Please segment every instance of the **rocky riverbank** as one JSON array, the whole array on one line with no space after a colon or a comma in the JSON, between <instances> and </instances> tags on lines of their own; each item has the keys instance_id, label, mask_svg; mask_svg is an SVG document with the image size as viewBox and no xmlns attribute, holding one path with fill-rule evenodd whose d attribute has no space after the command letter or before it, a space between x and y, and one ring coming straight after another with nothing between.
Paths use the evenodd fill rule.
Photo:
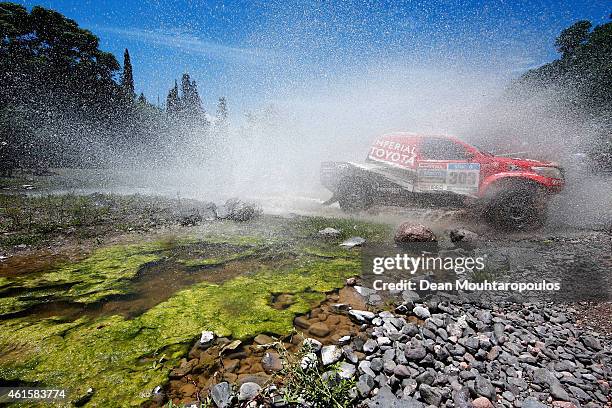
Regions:
<instances>
[{"instance_id":1,"label":"rocky riverbank","mask_svg":"<svg viewBox=\"0 0 612 408\"><path fill-rule=\"evenodd\" d=\"M351 391L354 406L381 407L555 407L600 407L610 405L610 382L612 378L612 343L609 337L578 327L575 323L573 309L561 304L481 303L464 296L444 295L423 299L415 292L402 292L402 300L395 312L383 311L377 313L355 309L339 300L355 299L352 288L344 288L343 296L333 295L327 303L295 321L296 327L304 336L295 336L287 343L287 349L296 353L299 345L306 343L314 354L305 354L302 365L316 360L326 381L353 381ZM258 356L247 348L231 362L224 358L225 373L216 381L210 381L194 395L198 387L183 379L181 388L171 383L170 396L175 398L179 396L176 390L192 391L192 396L205 400L209 395L217 406L237 406L252 398L252 406L290 406L283 399L283 378L268 375L248 374L228 374L227 367L240 366L244 360L249 368L282 370L283 361L273 349L274 343L255 338ZM353 325L346 325L349 318Z\"/></svg>"}]
</instances>

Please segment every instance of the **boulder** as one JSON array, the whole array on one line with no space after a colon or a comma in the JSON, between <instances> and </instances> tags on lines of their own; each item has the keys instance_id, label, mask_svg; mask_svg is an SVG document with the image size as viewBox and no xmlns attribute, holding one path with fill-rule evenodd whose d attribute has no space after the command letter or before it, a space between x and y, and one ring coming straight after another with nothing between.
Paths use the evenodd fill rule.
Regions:
<instances>
[{"instance_id":1,"label":"boulder","mask_svg":"<svg viewBox=\"0 0 612 408\"><path fill-rule=\"evenodd\" d=\"M215 385L211 390L211 396L215 404L219 408L223 408L230 407L232 403L232 392L230 384L227 382L222 382Z\"/></svg>"},{"instance_id":2,"label":"boulder","mask_svg":"<svg viewBox=\"0 0 612 408\"><path fill-rule=\"evenodd\" d=\"M254 399L259 393L262 387L258 384L253 382L247 382L242 384L239 390L239 394L238 399L241 401L248 401Z\"/></svg>"},{"instance_id":3,"label":"boulder","mask_svg":"<svg viewBox=\"0 0 612 408\"><path fill-rule=\"evenodd\" d=\"M435 235L431 230L424 226L419 224L415 224L410 222L405 222L400 224L396 231L394 238L395 242L399 244L407 243L420 242L437 242L437 239Z\"/></svg>"}]
</instances>

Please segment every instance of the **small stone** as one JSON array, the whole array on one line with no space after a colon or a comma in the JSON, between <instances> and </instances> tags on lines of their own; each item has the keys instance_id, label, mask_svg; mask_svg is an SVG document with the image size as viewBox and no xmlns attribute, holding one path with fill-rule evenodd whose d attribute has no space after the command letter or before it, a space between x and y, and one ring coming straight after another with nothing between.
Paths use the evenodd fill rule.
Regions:
<instances>
[{"instance_id":1,"label":"small stone","mask_svg":"<svg viewBox=\"0 0 612 408\"><path fill-rule=\"evenodd\" d=\"M310 325L310 322L303 316L299 316L294 319L294 325L301 328L305 329L309 329Z\"/></svg>"},{"instance_id":2,"label":"small stone","mask_svg":"<svg viewBox=\"0 0 612 408\"><path fill-rule=\"evenodd\" d=\"M312 351L317 352L322 349L322 343L315 339L311 338L305 338L302 345Z\"/></svg>"},{"instance_id":3,"label":"small stone","mask_svg":"<svg viewBox=\"0 0 612 408\"><path fill-rule=\"evenodd\" d=\"M376 315L372 312L359 310L350 310L348 313L350 317L354 318L356 320L361 323L367 322L370 321L375 318Z\"/></svg>"},{"instance_id":4,"label":"small stone","mask_svg":"<svg viewBox=\"0 0 612 408\"><path fill-rule=\"evenodd\" d=\"M265 345L274 343L276 341L272 338L264 334L259 334L253 339L254 343L261 345Z\"/></svg>"},{"instance_id":5,"label":"small stone","mask_svg":"<svg viewBox=\"0 0 612 408\"><path fill-rule=\"evenodd\" d=\"M212 344L215 338L215 336L214 332L210 331L202 331L200 341L200 347L204 347L202 348L208 347Z\"/></svg>"},{"instance_id":6,"label":"small stone","mask_svg":"<svg viewBox=\"0 0 612 408\"><path fill-rule=\"evenodd\" d=\"M367 374L362 374L359 378L356 385L357 390L360 395L364 397L368 396L369 394L372 390L375 384L374 382L374 378L371 376Z\"/></svg>"},{"instance_id":7,"label":"small stone","mask_svg":"<svg viewBox=\"0 0 612 408\"><path fill-rule=\"evenodd\" d=\"M336 238L340 236L341 235L341 231L334 228L328 227L318 231L318 235L324 238Z\"/></svg>"},{"instance_id":8,"label":"small stone","mask_svg":"<svg viewBox=\"0 0 612 408\"><path fill-rule=\"evenodd\" d=\"M364 352L369 354L373 352L378 348L378 344L375 340L371 339L368 339L363 346L363 350Z\"/></svg>"},{"instance_id":9,"label":"small stone","mask_svg":"<svg viewBox=\"0 0 612 408\"><path fill-rule=\"evenodd\" d=\"M356 372L356 367L352 364L345 362L341 362L338 366L338 374L340 378L345 379L349 379L353 378Z\"/></svg>"},{"instance_id":10,"label":"small stone","mask_svg":"<svg viewBox=\"0 0 612 408\"><path fill-rule=\"evenodd\" d=\"M424 307L420 306L418 306L413 309L414 316L415 315L421 319L424 320L430 317L431 315L428 309Z\"/></svg>"},{"instance_id":11,"label":"small stone","mask_svg":"<svg viewBox=\"0 0 612 408\"><path fill-rule=\"evenodd\" d=\"M442 400L442 395L437 389L426 384L420 384L419 391L421 396L425 402L429 404L434 406L439 407Z\"/></svg>"},{"instance_id":12,"label":"small stone","mask_svg":"<svg viewBox=\"0 0 612 408\"><path fill-rule=\"evenodd\" d=\"M493 405L489 399L485 397L478 397L472 401L472 405L476 408L493 408Z\"/></svg>"},{"instance_id":13,"label":"small stone","mask_svg":"<svg viewBox=\"0 0 612 408\"><path fill-rule=\"evenodd\" d=\"M232 402L231 387L228 382L222 382L212 387L211 396L215 404L219 408L225 408L230 407Z\"/></svg>"},{"instance_id":14,"label":"small stone","mask_svg":"<svg viewBox=\"0 0 612 408\"><path fill-rule=\"evenodd\" d=\"M261 389L260 385L253 382L247 382L242 384L239 390L239 395L238 399L241 401L245 401L254 399L259 393Z\"/></svg>"},{"instance_id":15,"label":"small stone","mask_svg":"<svg viewBox=\"0 0 612 408\"><path fill-rule=\"evenodd\" d=\"M321 322L317 322L317 323L312 324L309 329L309 333L315 336L319 337L323 337L327 336L330 332L329 328L325 323Z\"/></svg>"},{"instance_id":16,"label":"small stone","mask_svg":"<svg viewBox=\"0 0 612 408\"><path fill-rule=\"evenodd\" d=\"M266 352L262 358L261 362L264 369L267 373L276 372L282 370L283 366L282 362L277 352L271 351L273 352Z\"/></svg>"},{"instance_id":17,"label":"small stone","mask_svg":"<svg viewBox=\"0 0 612 408\"><path fill-rule=\"evenodd\" d=\"M338 346L332 345L322 347L321 352L321 357L323 365L327 366L336 362L339 361L342 356L342 350Z\"/></svg>"},{"instance_id":18,"label":"small stone","mask_svg":"<svg viewBox=\"0 0 612 408\"><path fill-rule=\"evenodd\" d=\"M340 246L342 246L348 248L352 248L354 247L363 245L366 241L364 238L360 237L351 237L340 244Z\"/></svg>"}]
</instances>

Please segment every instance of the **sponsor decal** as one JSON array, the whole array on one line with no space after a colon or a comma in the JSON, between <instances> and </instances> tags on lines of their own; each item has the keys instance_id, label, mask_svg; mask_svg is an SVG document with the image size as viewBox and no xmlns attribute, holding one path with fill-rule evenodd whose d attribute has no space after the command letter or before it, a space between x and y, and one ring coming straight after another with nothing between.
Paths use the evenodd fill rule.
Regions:
<instances>
[{"instance_id":1,"label":"sponsor decal","mask_svg":"<svg viewBox=\"0 0 612 408\"><path fill-rule=\"evenodd\" d=\"M446 176L447 175L446 164L442 163L420 163L418 169L418 175L419 189L422 191L441 191L445 190Z\"/></svg>"},{"instance_id":2,"label":"sponsor decal","mask_svg":"<svg viewBox=\"0 0 612 408\"><path fill-rule=\"evenodd\" d=\"M416 152L416 145L397 142L395 141L383 139L377 139L370 148L369 159L391 165L397 167L413 170L415 166Z\"/></svg>"}]
</instances>

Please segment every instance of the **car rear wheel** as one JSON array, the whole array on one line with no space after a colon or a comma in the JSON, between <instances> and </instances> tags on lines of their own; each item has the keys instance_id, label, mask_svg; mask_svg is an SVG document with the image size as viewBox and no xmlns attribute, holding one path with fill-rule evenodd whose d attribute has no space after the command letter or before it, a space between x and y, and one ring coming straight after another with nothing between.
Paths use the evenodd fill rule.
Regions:
<instances>
[{"instance_id":1,"label":"car rear wheel","mask_svg":"<svg viewBox=\"0 0 612 408\"><path fill-rule=\"evenodd\" d=\"M339 185L337 195L340 208L344 211L348 213L356 212L370 208L372 205L372 190L370 184L364 179L358 177L344 178Z\"/></svg>"}]
</instances>

